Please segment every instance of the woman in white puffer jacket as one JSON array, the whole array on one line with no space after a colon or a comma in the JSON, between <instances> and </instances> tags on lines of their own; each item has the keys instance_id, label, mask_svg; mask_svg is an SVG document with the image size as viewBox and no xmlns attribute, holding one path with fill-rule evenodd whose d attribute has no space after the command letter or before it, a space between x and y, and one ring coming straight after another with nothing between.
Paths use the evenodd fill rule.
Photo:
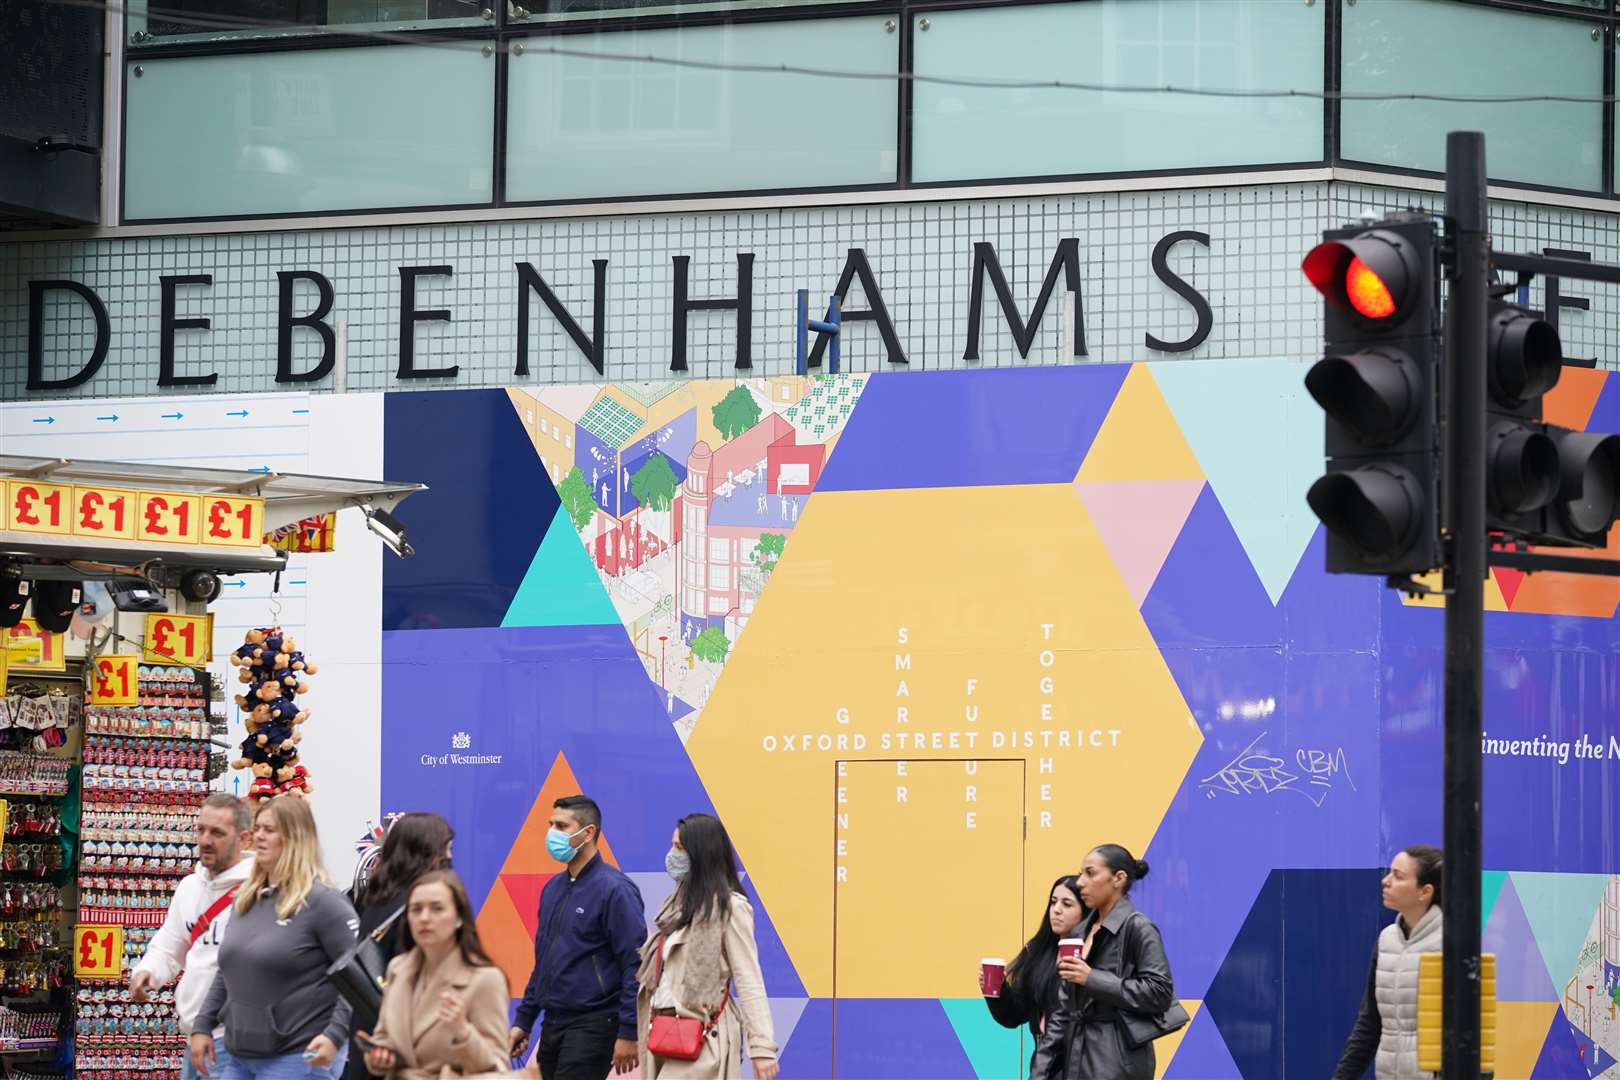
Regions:
<instances>
[{"instance_id":1,"label":"woman in white puffer jacket","mask_svg":"<svg viewBox=\"0 0 1620 1080\"><path fill-rule=\"evenodd\" d=\"M1334 1080L1358 1080L1371 1062L1377 1080L1412 1080L1429 1075L1419 1071L1417 1051L1417 1020L1419 967L1422 953L1441 952L1443 919L1441 905L1442 851L1429 845L1414 845L1397 854L1382 881L1383 904L1399 916L1380 933L1360 1013L1333 1075Z\"/></svg>"}]
</instances>

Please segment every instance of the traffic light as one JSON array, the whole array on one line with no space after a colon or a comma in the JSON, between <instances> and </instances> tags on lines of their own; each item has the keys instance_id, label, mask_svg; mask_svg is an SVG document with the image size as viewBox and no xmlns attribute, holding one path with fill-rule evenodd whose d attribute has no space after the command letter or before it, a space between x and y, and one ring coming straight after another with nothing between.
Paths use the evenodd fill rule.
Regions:
<instances>
[{"instance_id":1,"label":"traffic light","mask_svg":"<svg viewBox=\"0 0 1620 1080\"><path fill-rule=\"evenodd\" d=\"M1486 352L1488 411L1486 434L1487 531L1523 538L1541 532L1546 509L1559 493L1560 476L1558 447L1542 426L1542 397L1556 384L1562 368L1561 346L1556 330L1535 311L1500 301L1492 301L1487 315Z\"/></svg>"},{"instance_id":2,"label":"traffic light","mask_svg":"<svg viewBox=\"0 0 1620 1080\"><path fill-rule=\"evenodd\" d=\"M1562 368L1562 346L1555 328L1534 310L1495 300L1490 307L1487 330L1489 409L1487 432L1487 530L1504 536L1550 546L1604 547L1611 524L1620 516L1620 436L1579 432L1543 422L1542 397L1556 385Z\"/></svg>"},{"instance_id":3,"label":"traffic light","mask_svg":"<svg viewBox=\"0 0 1620 1080\"><path fill-rule=\"evenodd\" d=\"M1438 393L1441 344L1436 223L1429 217L1407 213L1367 227L1327 231L1301 264L1305 275L1326 300L1325 325L1326 353L1305 376L1306 389L1327 414L1325 438L1328 473L1311 485L1306 500L1327 529L1327 571L1399 576L1425 573L1441 565L1438 483Z\"/></svg>"},{"instance_id":4,"label":"traffic light","mask_svg":"<svg viewBox=\"0 0 1620 1080\"><path fill-rule=\"evenodd\" d=\"M1548 513L1540 543L1559 546L1605 547L1611 525L1620 515L1620 435L1576 432L1547 424L1547 434L1557 446L1560 471L1560 491Z\"/></svg>"}]
</instances>

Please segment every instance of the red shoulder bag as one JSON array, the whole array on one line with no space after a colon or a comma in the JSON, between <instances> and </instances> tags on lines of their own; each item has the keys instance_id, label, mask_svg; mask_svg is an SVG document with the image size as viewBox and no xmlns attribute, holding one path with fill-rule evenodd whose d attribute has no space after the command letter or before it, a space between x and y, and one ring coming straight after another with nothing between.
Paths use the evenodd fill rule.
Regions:
<instances>
[{"instance_id":1,"label":"red shoulder bag","mask_svg":"<svg viewBox=\"0 0 1620 1080\"><path fill-rule=\"evenodd\" d=\"M694 1018L674 1016L652 1016L648 1040L648 1051L657 1057L686 1061L695 1061L701 1056L704 1040L717 1024L729 1001L729 984L718 1009L708 1022L702 1022ZM657 945L655 988L661 983L665 934L660 934Z\"/></svg>"}]
</instances>

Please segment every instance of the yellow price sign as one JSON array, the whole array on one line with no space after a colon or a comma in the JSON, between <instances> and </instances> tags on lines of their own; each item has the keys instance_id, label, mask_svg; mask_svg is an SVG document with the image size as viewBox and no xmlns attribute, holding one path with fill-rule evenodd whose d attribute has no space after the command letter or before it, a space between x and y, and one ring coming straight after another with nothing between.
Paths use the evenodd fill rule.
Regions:
<instances>
[{"instance_id":1,"label":"yellow price sign","mask_svg":"<svg viewBox=\"0 0 1620 1080\"><path fill-rule=\"evenodd\" d=\"M198 666L212 661L213 614L189 615L166 613L149 613L146 617L142 657L148 663L161 663Z\"/></svg>"},{"instance_id":2,"label":"yellow price sign","mask_svg":"<svg viewBox=\"0 0 1620 1080\"><path fill-rule=\"evenodd\" d=\"M7 486L8 525L13 531L49 534L66 534L71 532L69 518L74 490L71 486L50 484L31 481L11 481Z\"/></svg>"},{"instance_id":3,"label":"yellow price sign","mask_svg":"<svg viewBox=\"0 0 1620 1080\"><path fill-rule=\"evenodd\" d=\"M136 516L138 493L132 490L75 486L74 491L74 513L70 523L75 534L80 536L116 539L133 539L136 534Z\"/></svg>"},{"instance_id":4,"label":"yellow price sign","mask_svg":"<svg viewBox=\"0 0 1620 1080\"><path fill-rule=\"evenodd\" d=\"M125 706L137 704L138 699L138 673L139 657L132 654L116 654L97 657L93 661L91 690L88 703L95 706Z\"/></svg>"},{"instance_id":5,"label":"yellow price sign","mask_svg":"<svg viewBox=\"0 0 1620 1080\"><path fill-rule=\"evenodd\" d=\"M124 965L124 931L120 925L80 925L75 927L73 943L73 965L75 978L87 980L116 980L122 978Z\"/></svg>"},{"instance_id":6,"label":"yellow price sign","mask_svg":"<svg viewBox=\"0 0 1620 1080\"><path fill-rule=\"evenodd\" d=\"M220 496L205 496L202 505L203 526L202 543L210 545L246 547L256 547L263 543L263 499Z\"/></svg>"},{"instance_id":7,"label":"yellow price sign","mask_svg":"<svg viewBox=\"0 0 1620 1080\"><path fill-rule=\"evenodd\" d=\"M201 498L196 495L181 495L176 493L143 491L139 495L139 512L136 519L137 538L143 541L164 543L195 544L200 542L202 531L200 517Z\"/></svg>"},{"instance_id":8,"label":"yellow price sign","mask_svg":"<svg viewBox=\"0 0 1620 1080\"><path fill-rule=\"evenodd\" d=\"M25 617L4 633L3 639L13 670L25 670L66 671L65 634L45 632L32 617Z\"/></svg>"}]
</instances>

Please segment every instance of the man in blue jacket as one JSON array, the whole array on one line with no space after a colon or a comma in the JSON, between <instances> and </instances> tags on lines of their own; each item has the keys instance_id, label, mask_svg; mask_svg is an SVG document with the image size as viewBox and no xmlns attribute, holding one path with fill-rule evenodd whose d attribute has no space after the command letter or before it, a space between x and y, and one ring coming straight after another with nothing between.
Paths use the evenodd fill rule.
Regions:
<instances>
[{"instance_id":1,"label":"man in blue jacket","mask_svg":"<svg viewBox=\"0 0 1620 1080\"><path fill-rule=\"evenodd\" d=\"M556 801L548 823L547 846L552 858L567 864L567 873L553 876L541 890L534 967L510 1033L512 1058L522 1060L537 1016L545 1013L536 1056L542 1080L604 1080L611 1071L628 1072L638 1064L636 1000L639 951L647 936L644 903L634 882L597 856L602 814L592 799L576 794Z\"/></svg>"}]
</instances>

